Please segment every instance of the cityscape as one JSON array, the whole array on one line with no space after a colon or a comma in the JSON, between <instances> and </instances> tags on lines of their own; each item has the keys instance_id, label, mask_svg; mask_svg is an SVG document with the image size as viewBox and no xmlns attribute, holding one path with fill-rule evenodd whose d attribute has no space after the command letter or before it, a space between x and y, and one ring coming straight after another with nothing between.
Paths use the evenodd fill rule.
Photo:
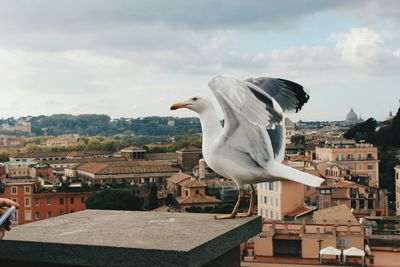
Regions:
<instances>
[{"instance_id":1,"label":"cityscape","mask_svg":"<svg viewBox=\"0 0 400 267\"><path fill-rule=\"evenodd\" d=\"M379 136L387 131L399 131L400 110L394 115L390 112L384 121L362 120L352 109L342 121L326 122L294 122L286 118L286 146L284 164L302 171L321 177L325 180L319 189L291 181L283 181L258 184L256 206L252 212L263 218L262 232L241 245L242 266L254 266L250 263L293 263L293 259L304 264L335 263L337 256L320 256L321 248L330 247L341 249L356 248L365 253L365 257L348 257L349 264L361 264L363 260L373 266L375 255L397 251L400 240L400 168L399 151L395 144L384 149ZM0 173L0 197L7 198L19 203L20 207L13 217L14 226L31 223L88 209L129 210L183 213L230 213L237 198L237 187L232 181L215 173L202 158L201 132L174 138L167 136L149 144L137 139L121 141L120 135L92 139L75 133L55 136L37 136L31 132L34 124L25 118L10 124L6 122L1 125L2 133L0 141L1 156ZM156 118L171 129L183 127L180 118ZM372 121L376 124L373 129L374 136L368 136L368 124ZM194 120L191 127L195 129L198 122ZM388 160L386 153L395 157ZM248 199L241 205L246 208ZM103 146L106 141L110 146Z\"/></svg>"},{"instance_id":2,"label":"cityscape","mask_svg":"<svg viewBox=\"0 0 400 267\"><path fill-rule=\"evenodd\" d=\"M0 10L0 165L0 218L10 215L0 226L0 265L36 267L95 266L156 266L259 267L357 266L394 267L400 263L400 3L394 0L336 1L301 0L263 1L126 1L89 1L39 0L4 2Z\"/></svg>"}]
</instances>

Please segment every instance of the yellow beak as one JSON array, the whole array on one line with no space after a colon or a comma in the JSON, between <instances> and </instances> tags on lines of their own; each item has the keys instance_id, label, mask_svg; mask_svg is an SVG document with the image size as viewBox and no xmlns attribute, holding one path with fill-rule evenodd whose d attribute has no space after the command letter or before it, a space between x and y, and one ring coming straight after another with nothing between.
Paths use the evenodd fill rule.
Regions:
<instances>
[{"instance_id":1,"label":"yellow beak","mask_svg":"<svg viewBox=\"0 0 400 267\"><path fill-rule=\"evenodd\" d=\"M170 110L176 110L182 108L184 108L188 105L184 103L177 103L173 104L170 108Z\"/></svg>"}]
</instances>

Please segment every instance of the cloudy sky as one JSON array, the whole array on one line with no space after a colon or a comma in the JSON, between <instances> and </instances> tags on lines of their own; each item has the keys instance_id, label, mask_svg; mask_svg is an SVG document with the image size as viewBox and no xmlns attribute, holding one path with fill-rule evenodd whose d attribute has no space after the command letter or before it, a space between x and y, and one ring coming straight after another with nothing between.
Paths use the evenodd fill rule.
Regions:
<instances>
[{"instance_id":1,"label":"cloudy sky","mask_svg":"<svg viewBox=\"0 0 400 267\"><path fill-rule=\"evenodd\" d=\"M170 104L194 95L212 96L207 86L208 81L213 75L230 74L242 78L259 76L280 77L298 82L307 89L311 97L300 113L288 116L295 120L336 120L344 118L351 107L364 118L374 117L382 121L390 111L398 111L400 93L400 1L393 0L373 1L364 0L354 1L281 0L277 1L186 1L94 0L66 1L50 0L0 1L0 117L64 113L78 114L87 113L101 113L116 117L133 117L155 115L190 116L195 114L185 111L169 112Z\"/></svg>"}]
</instances>

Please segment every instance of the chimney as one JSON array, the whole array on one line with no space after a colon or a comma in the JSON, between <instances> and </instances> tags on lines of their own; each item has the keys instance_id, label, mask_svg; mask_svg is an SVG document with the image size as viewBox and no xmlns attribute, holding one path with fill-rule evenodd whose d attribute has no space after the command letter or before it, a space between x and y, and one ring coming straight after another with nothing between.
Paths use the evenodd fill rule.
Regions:
<instances>
[{"instance_id":1,"label":"chimney","mask_svg":"<svg viewBox=\"0 0 400 267\"><path fill-rule=\"evenodd\" d=\"M206 169L205 171L205 166L206 164L204 159L200 159L199 162L199 178L200 180L205 179Z\"/></svg>"}]
</instances>

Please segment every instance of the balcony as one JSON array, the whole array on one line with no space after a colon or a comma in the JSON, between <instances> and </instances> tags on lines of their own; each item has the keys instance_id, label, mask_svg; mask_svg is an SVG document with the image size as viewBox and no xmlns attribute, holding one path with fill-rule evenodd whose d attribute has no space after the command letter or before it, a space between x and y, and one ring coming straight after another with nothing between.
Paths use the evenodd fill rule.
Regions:
<instances>
[{"instance_id":1,"label":"balcony","mask_svg":"<svg viewBox=\"0 0 400 267\"><path fill-rule=\"evenodd\" d=\"M211 214L172 213L119 211L87 210L66 215L15 227L12 231L7 233L4 240L0 241L0 266L87 266L205 266L209 267L220 266L240 267L240 244L259 233L261 229L262 219L258 216L247 218L228 220L215 220Z\"/></svg>"}]
</instances>

